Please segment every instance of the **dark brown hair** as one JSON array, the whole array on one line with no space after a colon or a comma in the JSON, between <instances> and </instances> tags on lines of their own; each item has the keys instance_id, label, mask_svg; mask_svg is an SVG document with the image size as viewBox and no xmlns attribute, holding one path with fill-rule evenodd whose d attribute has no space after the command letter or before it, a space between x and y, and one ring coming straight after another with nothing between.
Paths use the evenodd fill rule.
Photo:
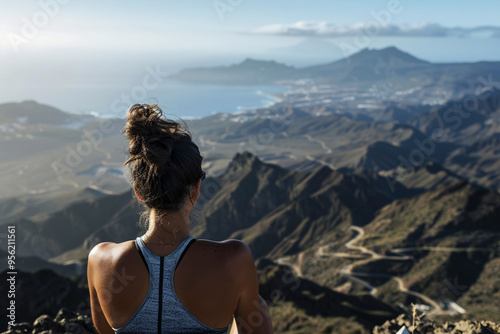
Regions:
<instances>
[{"instance_id":1,"label":"dark brown hair","mask_svg":"<svg viewBox=\"0 0 500 334\"><path fill-rule=\"evenodd\" d=\"M127 110L128 117L124 131L129 141L128 151L131 157L123 164L130 166L135 190L147 208L158 210L160 214L164 214L168 211L176 211L181 209L191 188L202 175L201 163L203 159L196 144L192 141L192 137L186 125L182 126L178 122L164 117L161 109L155 104L151 105L145 104L134 104Z\"/></svg>"}]
</instances>

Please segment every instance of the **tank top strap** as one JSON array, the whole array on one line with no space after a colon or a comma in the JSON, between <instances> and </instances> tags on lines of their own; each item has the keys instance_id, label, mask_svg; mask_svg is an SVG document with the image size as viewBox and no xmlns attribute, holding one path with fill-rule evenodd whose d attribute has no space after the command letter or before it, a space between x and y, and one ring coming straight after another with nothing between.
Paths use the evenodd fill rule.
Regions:
<instances>
[{"instance_id":1,"label":"tank top strap","mask_svg":"<svg viewBox=\"0 0 500 334\"><path fill-rule=\"evenodd\" d=\"M144 241L145 234L141 236L136 238L135 243L136 247L148 270L150 273L152 268L151 264L159 264L161 258L164 258L167 263L175 269L179 261L185 253L185 250L196 240L194 237L190 236L181 242L174 251L167 255L163 256L159 256L151 252L147 247Z\"/></svg>"},{"instance_id":2,"label":"tank top strap","mask_svg":"<svg viewBox=\"0 0 500 334\"><path fill-rule=\"evenodd\" d=\"M173 252L165 256L164 255L165 263L165 268L169 269L173 272L176 268L181 258L185 254L185 250L187 250L188 246L190 246L195 239L191 236L189 236L183 241L181 243Z\"/></svg>"}]
</instances>

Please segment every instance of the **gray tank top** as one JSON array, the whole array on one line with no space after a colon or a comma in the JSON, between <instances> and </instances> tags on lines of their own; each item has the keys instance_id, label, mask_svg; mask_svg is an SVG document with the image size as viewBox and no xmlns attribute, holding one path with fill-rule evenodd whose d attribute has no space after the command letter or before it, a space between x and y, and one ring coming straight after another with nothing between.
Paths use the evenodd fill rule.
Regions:
<instances>
[{"instance_id":1,"label":"gray tank top","mask_svg":"<svg viewBox=\"0 0 500 334\"><path fill-rule=\"evenodd\" d=\"M197 319L194 315L189 312L179 299L174 289L173 280L173 274L180 260L188 248L196 239L190 236L183 241L174 251L166 256L159 256L152 253L146 246L143 240L144 235L135 240L136 247L147 267L150 276L149 289L146 297L138 309L125 325L119 328L112 328L117 333L133 333L137 334L148 333L175 333L182 334L187 333L191 334L202 333L228 333L229 326L223 329L215 328L206 325Z\"/></svg>"}]
</instances>

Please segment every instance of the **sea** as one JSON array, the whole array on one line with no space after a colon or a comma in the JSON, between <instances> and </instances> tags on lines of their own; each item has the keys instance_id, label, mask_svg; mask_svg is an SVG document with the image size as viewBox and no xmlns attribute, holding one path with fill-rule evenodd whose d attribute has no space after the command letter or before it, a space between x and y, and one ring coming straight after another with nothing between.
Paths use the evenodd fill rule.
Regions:
<instances>
[{"instance_id":1,"label":"sea","mask_svg":"<svg viewBox=\"0 0 500 334\"><path fill-rule=\"evenodd\" d=\"M233 113L259 107L269 106L280 100L276 97L272 96L274 94L280 94L285 92L289 89L283 86L273 85L231 85L197 84L181 83L178 81L171 80L164 83L158 92L159 105L166 111L185 118L199 118L217 113Z\"/></svg>"},{"instance_id":2,"label":"sea","mask_svg":"<svg viewBox=\"0 0 500 334\"><path fill-rule=\"evenodd\" d=\"M114 94L114 98L108 97L102 107L97 106L89 110L70 110L75 113L90 114L101 117L125 117L127 108L131 103L157 103L162 109L164 113L187 119L202 118L217 113L236 113L251 109L269 106L279 101L273 94L280 94L288 91L287 87L276 85L231 85L187 83L171 79L163 81L158 88L147 92L147 97L142 99L135 99L133 90L125 90L120 94ZM127 98L121 98L124 94Z\"/></svg>"},{"instance_id":3,"label":"sea","mask_svg":"<svg viewBox=\"0 0 500 334\"><path fill-rule=\"evenodd\" d=\"M270 84L264 85L241 85L188 83L168 78L166 78L149 90L140 85L135 86L125 83L101 84L94 82L86 82L64 85L48 82L42 86L38 83L26 83L19 87L8 91L5 98L0 93L0 103L17 102L31 100L54 107L66 112L78 114L89 114L101 117L116 117L125 118L128 107L135 103L157 103L164 112L186 119L202 118L217 113L235 113L254 108L266 107L280 100L272 94L280 94L289 91L288 87Z\"/></svg>"}]
</instances>

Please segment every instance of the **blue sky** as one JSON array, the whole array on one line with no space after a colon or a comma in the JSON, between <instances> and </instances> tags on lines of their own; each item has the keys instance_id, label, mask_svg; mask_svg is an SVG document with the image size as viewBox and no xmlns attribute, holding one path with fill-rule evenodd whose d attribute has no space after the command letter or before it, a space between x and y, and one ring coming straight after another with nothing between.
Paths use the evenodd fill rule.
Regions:
<instances>
[{"instance_id":1,"label":"blue sky","mask_svg":"<svg viewBox=\"0 0 500 334\"><path fill-rule=\"evenodd\" d=\"M398 3L399 13L391 15L389 24L399 26L426 24L436 24L449 28L468 28L497 25L500 1L496 0L473 1L429 0L361 0L357 1L337 0L306 1L282 0L265 1L261 0L223 0L117 1L73 1L64 0L54 17L50 17L48 23L27 43L20 44L18 50L22 52L41 52L61 48L92 50L136 50L141 46L155 50L200 51L210 53L234 53L246 50L253 51L274 46L294 45L296 40L249 34L244 34L269 25L289 25L299 22L325 22L340 27L347 27L357 24L373 21L373 12L387 11L390 3ZM28 3L11 0L3 0L0 28L3 32L0 47L8 54L12 54L12 43L8 37L8 32L20 35L24 19L34 20L33 16L41 10L41 3L58 3L57 0L42 0ZM375 36L374 41L385 36ZM489 42L494 43L500 41L496 39ZM218 13L215 7L222 8Z\"/></svg>"},{"instance_id":2,"label":"blue sky","mask_svg":"<svg viewBox=\"0 0 500 334\"><path fill-rule=\"evenodd\" d=\"M445 0L434 1L426 0L311 0L307 1L287 0L146 0L142 1L110 0L105 1L47 0L30 1L0 0L2 8L0 18L0 103L40 95L40 86L46 95L56 99L62 87L92 88L120 83L131 85L144 75L145 66L160 64L170 72L175 72L185 67L200 66L227 65L241 61L247 57L277 61L298 67L337 60L365 47L376 48L395 46L420 58L435 62L466 62L488 60L500 60L500 24L498 20L500 0L457 1ZM386 13L384 24L377 23L373 13ZM363 36L366 31L373 31L369 37ZM477 32L476 27L488 27Z\"/></svg>"}]
</instances>

